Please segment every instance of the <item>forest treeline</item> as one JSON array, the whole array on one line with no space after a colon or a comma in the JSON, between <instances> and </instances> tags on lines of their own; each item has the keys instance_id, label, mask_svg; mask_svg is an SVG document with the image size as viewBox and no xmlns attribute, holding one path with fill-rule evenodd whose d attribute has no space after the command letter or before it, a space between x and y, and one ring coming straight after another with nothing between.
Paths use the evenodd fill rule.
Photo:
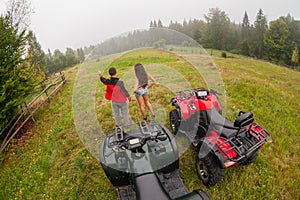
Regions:
<instances>
[{"instance_id":1,"label":"forest treeline","mask_svg":"<svg viewBox=\"0 0 300 200\"><path fill-rule=\"evenodd\" d=\"M208 14L204 16L205 20L198 20L196 19L187 21L185 20L181 23L171 21L169 25L165 27L184 33L198 42L204 47L227 51L257 58L271 61L278 64L289 65L299 65L300 34L300 21L295 19L289 14L286 16L282 16L275 20L269 23L261 8L259 9L253 23L250 22L247 12L244 13L242 23L237 24L231 21L225 12L217 8L210 8ZM155 20L150 22L150 27L164 27L160 20L156 21Z\"/></svg>"},{"instance_id":2,"label":"forest treeline","mask_svg":"<svg viewBox=\"0 0 300 200\"><path fill-rule=\"evenodd\" d=\"M48 49L48 53L43 56L44 65L46 69L45 68L46 75L61 71L67 68L83 62L85 59L85 55L83 49L81 48L74 50L71 48L67 48L65 52L66 53L61 52L59 49L55 49L53 53Z\"/></svg>"},{"instance_id":3,"label":"forest treeline","mask_svg":"<svg viewBox=\"0 0 300 200\"><path fill-rule=\"evenodd\" d=\"M250 22L247 12L244 13L242 23L233 23L225 12L217 8L210 8L209 13L204 16L205 20L195 19L187 21L185 19L182 23L171 21L167 26L162 23L160 19L151 21L148 30L136 30L122 36L109 39L98 45L93 45L84 48L85 54L89 54L90 59L99 56L119 52L137 47L176 44L173 37L155 33L159 32L152 29L159 28L165 28L181 32L196 41L205 48L209 48L227 51L270 61L277 64L289 66L299 66L300 31L300 21L295 19L289 14L282 16L275 20L269 23L262 9L259 9L254 22Z\"/></svg>"}]
</instances>

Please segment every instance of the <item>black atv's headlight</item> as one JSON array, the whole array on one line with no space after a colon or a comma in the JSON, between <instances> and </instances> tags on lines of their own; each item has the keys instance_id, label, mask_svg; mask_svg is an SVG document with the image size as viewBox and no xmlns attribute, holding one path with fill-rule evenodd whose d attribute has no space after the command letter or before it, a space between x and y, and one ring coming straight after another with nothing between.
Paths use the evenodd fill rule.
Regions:
<instances>
[{"instance_id":1,"label":"black atv's headlight","mask_svg":"<svg viewBox=\"0 0 300 200\"><path fill-rule=\"evenodd\" d=\"M129 142L130 145L134 145L140 143L140 142L139 138L133 138L135 139L130 139Z\"/></svg>"}]
</instances>

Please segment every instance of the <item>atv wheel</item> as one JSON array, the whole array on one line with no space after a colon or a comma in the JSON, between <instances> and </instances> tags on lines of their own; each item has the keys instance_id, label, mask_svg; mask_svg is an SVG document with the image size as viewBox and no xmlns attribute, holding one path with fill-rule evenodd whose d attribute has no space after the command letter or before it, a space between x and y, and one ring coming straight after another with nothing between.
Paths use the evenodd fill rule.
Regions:
<instances>
[{"instance_id":1,"label":"atv wheel","mask_svg":"<svg viewBox=\"0 0 300 200\"><path fill-rule=\"evenodd\" d=\"M201 158L200 159L198 155L196 158L196 165L197 173L200 179L205 186L213 186L222 179L222 178L224 174L224 169L221 168L216 158L210 153L208 153L205 157Z\"/></svg>"},{"instance_id":2,"label":"atv wheel","mask_svg":"<svg viewBox=\"0 0 300 200\"><path fill-rule=\"evenodd\" d=\"M254 162L258 156L258 152L257 151L253 154L243 162L240 164L244 165L248 165Z\"/></svg>"},{"instance_id":3,"label":"atv wheel","mask_svg":"<svg viewBox=\"0 0 300 200\"><path fill-rule=\"evenodd\" d=\"M180 123L179 118L179 114L177 110L172 110L170 113L170 122L171 130L172 130L174 134L177 134Z\"/></svg>"}]
</instances>

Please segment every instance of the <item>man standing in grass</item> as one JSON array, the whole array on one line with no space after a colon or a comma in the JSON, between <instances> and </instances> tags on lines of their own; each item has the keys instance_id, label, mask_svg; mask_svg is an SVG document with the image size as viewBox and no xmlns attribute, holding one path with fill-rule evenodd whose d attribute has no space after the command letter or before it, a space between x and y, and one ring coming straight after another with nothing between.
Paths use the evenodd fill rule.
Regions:
<instances>
[{"instance_id":1,"label":"man standing in grass","mask_svg":"<svg viewBox=\"0 0 300 200\"><path fill-rule=\"evenodd\" d=\"M126 89L124 85L124 82L119 80L119 78L117 78L117 71L115 67L111 67L109 70L110 79L108 79L104 78L102 73L100 72L99 71L99 76L101 81L105 86L106 84L106 93L105 98L112 101L112 106L114 114L116 126L122 126L120 112L122 113L123 121L124 119L124 124L125 126L130 124L127 101L131 101L131 97Z\"/></svg>"}]
</instances>

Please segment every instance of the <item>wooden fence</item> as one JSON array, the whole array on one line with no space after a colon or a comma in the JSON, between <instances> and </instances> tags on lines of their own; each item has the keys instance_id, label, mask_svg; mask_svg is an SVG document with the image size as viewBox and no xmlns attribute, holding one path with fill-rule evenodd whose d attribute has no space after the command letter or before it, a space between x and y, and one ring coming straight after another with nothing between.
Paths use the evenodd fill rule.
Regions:
<instances>
[{"instance_id":1,"label":"wooden fence","mask_svg":"<svg viewBox=\"0 0 300 200\"><path fill-rule=\"evenodd\" d=\"M0 133L0 137L2 134L6 137L1 141L0 152L3 152L4 150L10 142L22 128L31 118L34 122L36 122L33 115L46 101L50 102L50 97L64 84L66 80L63 72L60 72L59 75L54 75L51 79L49 85L48 83L47 85L45 81L41 83L41 89L42 91L37 95L28 103L24 103L21 107L17 114L7 125Z\"/></svg>"}]
</instances>

